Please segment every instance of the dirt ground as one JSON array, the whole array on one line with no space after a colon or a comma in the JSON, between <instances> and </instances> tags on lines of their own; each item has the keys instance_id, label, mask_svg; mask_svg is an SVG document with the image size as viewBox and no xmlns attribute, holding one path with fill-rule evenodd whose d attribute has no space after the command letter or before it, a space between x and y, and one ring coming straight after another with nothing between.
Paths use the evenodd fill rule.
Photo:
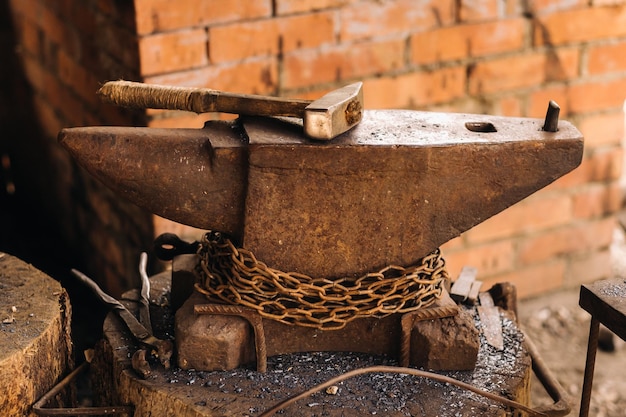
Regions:
<instances>
[{"instance_id":1,"label":"dirt ground","mask_svg":"<svg viewBox=\"0 0 626 417\"><path fill-rule=\"evenodd\" d=\"M578 306L579 288L552 293L532 299L521 301L519 307L519 317L522 327L538 348L543 359L570 397L573 410L569 416L578 416L585 364L590 321L590 315ZM622 417L626 414L626 344L614 335L612 339L615 347L613 351L598 350L596 361L590 410L589 416L602 417ZM622 230L616 230L612 252L614 276L626 278L626 240ZM534 378L532 388L533 405L552 403L549 397L543 390L539 382Z\"/></svg>"}]
</instances>

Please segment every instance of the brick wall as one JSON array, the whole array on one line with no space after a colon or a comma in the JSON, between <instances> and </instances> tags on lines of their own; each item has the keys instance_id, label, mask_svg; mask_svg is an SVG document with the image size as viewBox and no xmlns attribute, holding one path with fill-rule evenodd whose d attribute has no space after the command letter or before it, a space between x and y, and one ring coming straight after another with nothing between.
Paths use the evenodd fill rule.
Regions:
<instances>
[{"instance_id":1,"label":"brick wall","mask_svg":"<svg viewBox=\"0 0 626 417\"><path fill-rule=\"evenodd\" d=\"M381 0L242 0L232 1L188 0L135 0L132 8L122 1L72 0L49 2L42 0L15 0L10 3L20 24L21 46L32 57L23 64L44 111L37 113L46 126L52 114L63 116L46 129L51 132L63 125L141 122L153 127L200 127L209 115L199 116L183 112L147 111L143 120L133 120L119 110L98 104L93 95L97 83L121 77L153 83L214 88L240 92L312 98L355 80L363 80L367 108L404 108L543 118L550 98L561 104L561 116L575 123L586 137L583 166L539 192L443 246L451 274L456 275L463 265L475 265L486 282L513 281L522 297L607 276L610 272L609 249L616 213L622 207L622 191L619 184L622 169L626 86L626 1L622 0ZM157 232L172 229L181 232L180 226L156 219ZM54 65L46 61L52 52L55 56Z\"/></svg>"},{"instance_id":2,"label":"brick wall","mask_svg":"<svg viewBox=\"0 0 626 417\"><path fill-rule=\"evenodd\" d=\"M38 231L25 232L17 239L47 242L28 248L35 253L23 255L34 262L49 253L72 255L64 270L68 274L70 267L79 268L101 283L108 292L117 295L138 282L137 266L140 252L150 246L153 231L151 215L122 200L78 168L67 152L56 143L56 137L61 127L108 124L121 125L145 124L145 115L102 105L94 94L101 82L110 79L139 77L139 63L132 2L87 0L66 1L56 0L12 0L8 2L17 44L2 52L16 57L21 69L20 76L13 81L18 84L23 76L26 85L13 94L12 119L16 121L8 136L16 192L14 197L20 204L19 213L28 216L23 222L44 222L46 227Z\"/></svg>"}]
</instances>

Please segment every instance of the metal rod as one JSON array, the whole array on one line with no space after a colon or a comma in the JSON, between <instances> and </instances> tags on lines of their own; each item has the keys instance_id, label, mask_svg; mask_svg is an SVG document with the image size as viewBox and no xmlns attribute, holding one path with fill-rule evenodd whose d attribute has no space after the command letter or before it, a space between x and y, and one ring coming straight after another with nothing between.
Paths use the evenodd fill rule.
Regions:
<instances>
[{"instance_id":1,"label":"metal rod","mask_svg":"<svg viewBox=\"0 0 626 417\"><path fill-rule=\"evenodd\" d=\"M93 407L63 408L44 408L45 405L65 388L75 377L89 366L89 362L84 362L64 378L48 392L41 397L38 401L33 404L32 409L34 413L40 416L71 416L94 415L112 415L119 414L132 415L134 407L130 406L115 406Z\"/></svg>"},{"instance_id":2,"label":"metal rod","mask_svg":"<svg viewBox=\"0 0 626 417\"><path fill-rule=\"evenodd\" d=\"M540 355L538 350L535 345L525 332L523 332L525 343L531 357L533 371L545 390L554 402L554 404L535 408L551 417L559 417L569 415L571 408L568 396L558 381L549 369Z\"/></svg>"},{"instance_id":3,"label":"metal rod","mask_svg":"<svg viewBox=\"0 0 626 417\"><path fill-rule=\"evenodd\" d=\"M588 417L589 413L589 409L595 365L596 354L598 345L599 327L600 321L593 316L592 316L591 320L588 344L585 369L584 376L580 408L579 417Z\"/></svg>"},{"instance_id":4,"label":"metal rod","mask_svg":"<svg viewBox=\"0 0 626 417\"><path fill-rule=\"evenodd\" d=\"M558 122L560 110L560 106L553 100L550 100L549 103L545 119L544 125L542 129L543 131L552 132L558 132Z\"/></svg>"}]
</instances>

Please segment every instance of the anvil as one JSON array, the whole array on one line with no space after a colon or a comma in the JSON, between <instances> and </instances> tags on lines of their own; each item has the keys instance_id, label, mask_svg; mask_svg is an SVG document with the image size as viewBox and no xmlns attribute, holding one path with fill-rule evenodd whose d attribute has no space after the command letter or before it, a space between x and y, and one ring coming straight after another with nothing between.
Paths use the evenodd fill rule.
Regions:
<instances>
[{"instance_id":1,"label":"anvil","mask_svg":"<svg viewBox=\"0 0 626 417\"><path fill-rule=\"evenodd\" d=\"M311 141L292 121L273 118L243 117L231 122L211 121L201 129L168 129L121 127L87 127L63 129L58 139L84 168L120 195L155 214L191 226L228 233L244 247L252 251L259 260L276 269L322 277L355 276L393 264L406 266L414 263L444 243L556 180L579 165L583 154L583 137L571 123L560 121L556 132L543 131L541 119L397 110L365 110L361 124L329 142Z\"/></svg>"}]
</instances>

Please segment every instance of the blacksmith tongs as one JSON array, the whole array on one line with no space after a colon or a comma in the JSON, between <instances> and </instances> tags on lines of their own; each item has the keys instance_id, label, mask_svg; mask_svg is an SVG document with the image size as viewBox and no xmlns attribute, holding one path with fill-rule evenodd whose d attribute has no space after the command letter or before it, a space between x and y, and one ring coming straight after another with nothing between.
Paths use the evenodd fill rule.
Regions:
<instances>
[{"instance_id":1,"label":"blacksmith tongs","mask_svg":"<svg viewBox=\"0 0 626 417\"><path fill-rule=\"evenodd\" d=\"M106 304L114 310L124 323L138 342L156 351L156 355L163 366L167 369L170 367L170 361L173 351L173 343L169 340L163 340L154 336L149 322L148 300L149 288L149 282L145 273L141 273L142 279L142 283L140 305L140 318L146 325L142 324L122 303L104 292L96 283L84 274L77 270L72 269L72 273L84 283L91 288L94 293ZM142 254L142 260L141 265L145 265L144 254ZM141 372L145 377L147 372ZM142 355L146 353L141 351Z\"/></svg>"}]
</instances>

